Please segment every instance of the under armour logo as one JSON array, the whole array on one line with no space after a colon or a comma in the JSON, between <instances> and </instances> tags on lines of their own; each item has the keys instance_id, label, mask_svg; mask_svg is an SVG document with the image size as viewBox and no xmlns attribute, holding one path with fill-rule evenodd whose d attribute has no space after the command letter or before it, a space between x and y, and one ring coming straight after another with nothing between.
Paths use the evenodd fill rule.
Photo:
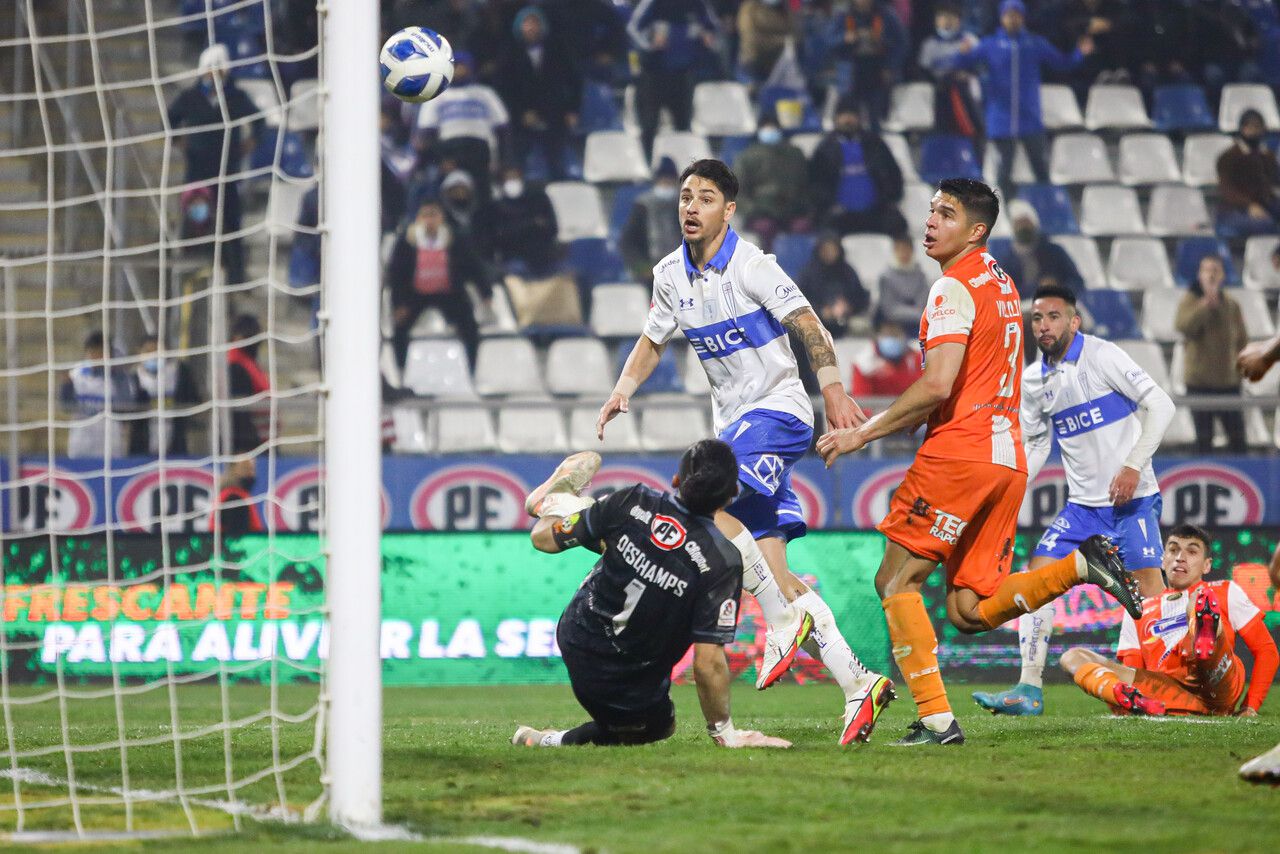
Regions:
<instances>
[{"instance_id":1,"label":"under armour logo","mask_svg":"<svg viewBox=\"0 0 1280 854\"><path fill-rule=\"evenodd\" d=\"M694 307L694 298L679 298L679 308L681 311L690 310Z\"/></svg>"}]
</instances>

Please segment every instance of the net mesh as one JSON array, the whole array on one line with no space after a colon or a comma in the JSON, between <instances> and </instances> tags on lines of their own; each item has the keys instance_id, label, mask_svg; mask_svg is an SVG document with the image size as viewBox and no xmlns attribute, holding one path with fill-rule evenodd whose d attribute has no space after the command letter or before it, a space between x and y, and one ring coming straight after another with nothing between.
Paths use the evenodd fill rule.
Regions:
<instances>
[{"instance_id":1,"label":"net mesh","mask_svg":"<svg viewBox=\"0 0 1280 854\"><path fill-rule=\"evenodd\" d=\"M11 833L194 832L239 827L246 816L309 819L323 803L323 662L327 643L321 590L323 501L320 335L318 157L320 113L314 5L264 0L19 0L0 9L0 139L0 270L5 410L0 466L0 542L5 584L0 651L0 697L6 740L0 744L0 829Z\"/></svg>"}]
</instances>

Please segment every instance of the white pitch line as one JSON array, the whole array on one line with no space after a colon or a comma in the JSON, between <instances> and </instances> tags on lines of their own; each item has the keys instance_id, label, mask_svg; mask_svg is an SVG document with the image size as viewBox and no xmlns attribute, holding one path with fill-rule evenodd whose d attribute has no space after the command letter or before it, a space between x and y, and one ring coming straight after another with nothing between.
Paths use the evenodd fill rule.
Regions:
<instances>
[{"instance_id":1,"label":"white pitch line","mask_svg":"<svg viewBox=\"0 0 1280 854\"><path fill-rule=\"evenodd\" d=\"M1102 719L1113 721L1123 721L1138 720L1156 723L1180 723L1200 725L1223 725L1227 724L1238 725L1239 721L1227 718L1221 719L1175 716L1143 716L1103 715Z\"/></svg>"}]
</instances>

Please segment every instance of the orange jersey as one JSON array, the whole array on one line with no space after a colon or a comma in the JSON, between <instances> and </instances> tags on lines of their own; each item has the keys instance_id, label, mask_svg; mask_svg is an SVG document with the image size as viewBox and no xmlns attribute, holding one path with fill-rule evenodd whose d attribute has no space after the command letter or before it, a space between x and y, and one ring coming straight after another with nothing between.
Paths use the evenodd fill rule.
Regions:
<instances>
[{"instance_id":1,"label":"orange jersey","mask_svg":"<svg viewBox=\"0 0 1280 854\"><path fill-rule=\"evenodd\" d=\"M923 456L997 464L1025 473L1027 469L1019 419L1023 362L1023 328L1020 298L1014 283L982 246L964 256L933 284L920 325L919 340L927 364L929 350L945 342L966 344L965 357L949 398L929 416L925 439L918 453Z\"/></svg>"}]
</instances>

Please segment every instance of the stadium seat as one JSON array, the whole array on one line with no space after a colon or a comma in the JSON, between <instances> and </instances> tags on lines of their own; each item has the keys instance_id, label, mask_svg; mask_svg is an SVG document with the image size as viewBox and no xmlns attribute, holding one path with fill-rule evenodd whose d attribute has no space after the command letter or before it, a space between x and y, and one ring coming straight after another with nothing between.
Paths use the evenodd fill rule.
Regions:
<instances>
[{"instance_id":1,"label":"stadium seat","mask_svg":"<svg viewBox=\"0 0 1280 854\"><path fill-rule=\"evenodd\" d=\"M616 282L623 278L623 263L621 258L609 248L608 241L603 238L581 238L567 243L567 263L576 275L580 285L588 287L607 282Z\"/></svg>"},{"instance_id":2,"label":"stadium seat","mask_svg":"<svg viewBox=\"0 0 1280 854\"><path fill-rule=\"evenodd\" d=\"M1080 303L1092 319L1091 332L1109 340L1141 337L1141 332L1128 294L1114 290L1097 289L1085 291L1079 295Z\"/></svg>"},{"instance_id":3,"label":"stadium seat","mask_svg":"<svg viewBox=\"0 0 1280 854\"><path fill-rule=\"evenodd\" d=\"M1081 229L1083 233L1093 236L1135 235L1146 233L1136 192L1131 188L1113 185L1089 185L1084 188L1081 207Z\"/></svg>"},{"instance_id":4,"label":"stadium seat","mask_svg":"<svg viewBox=\"0 0 1280 854\"><path fill-rule=\"evenodd\" d=\"M1280 237L1271 235L1249 237L1245 245L1243 282L1246 287L1258 290L1280 290L1280 272L1272 261L1273 254L1280 245ZM1280 375L1280 371L1275 371L1276 375Z\"/></svg>"},{"instance_id":5,"label":"stadium seat","mask_svg":"<svg viewBox=\"0 0 1280 854\"><path fill-rule=\"evenodd\" d=\"M650 293L644 286L633 284L600 284L593 288L590 321L590 327L597 336L608 338L626 337L633 338L642 333L650 306Z\"/></svg>"},{"instance_id":6,"label":"stadium seat","mask_svg":"<svg viewBox=\"0 0 1280 854\"><path fill-rule=\"evenodd\" d=\"M569 446L576 449L588 448L606 453L628 453L641 451L641 446L637 426L637 416L633 414L624 415L611 421L606 428L603 441L597 439L596 426L600 407L594 404L589 406L577 406L571 409L569 415Z\"/></svg>"},{"instance_id":7,"label":"stadium seat","mask_svg":"<svg viewBox=\"0 0 1280 854\"><path fill-rule=\"evenodd\" d=\"M546 191L553 207L557 220L559 241L568 242L581 238L607 237L600 193L596 186L583 182L566 181L547 184Z\"/></svg>"},{"instance_id":8,"label":"stadium seat","mask_svg":"<svg viewBox=\"0 0 1280 854\"><path fill-rule=\"evenodd\" d=\"M271 180L266 215L267 234L287 243L291 243L297 225L302 198L315 183L315 179L297 181L285 178L276 177Z\"/></svg>"},{"instance_id":9,"label":"stadium seat","mask_svg":"<svg viewBox=\"0 0 1280 854\"><path fill-rule=\"evenodd\" d=\"M283 131L283 140L279 139L280 133L279 128L267 125L260 132L249 157L248 168L253 170L278 168L279 172L287 176L297 178L310 178L315 174L304 143L300 135L291 131ZM279 145L279 160L277 165L277 145Z\"/></svg>"},{"instance_id":10,"label":"stadium seat","mask_svg":"<svg viewBox=\"0 0 1280 854\"><path fill-rule=\"evenodd\" d=\"M797 133L791 136L789 141L803 152L807 159L811 159L814 153L823 140L823 133L807 133ZM914 177L914 168L911 173Z\"/></svg>"},{"instance_id":11,"label":"stadium seat","mask_svg":"<svg viewBox=\"0 0 1280 854\"><path fill-rule=\"evenodd\" d=\"M712 156L709 144L705 137L694 133L670 131L658 133L654 141L650 167L656 169L663 157L670 157L680 171L691 162Z\"/></svg>"},{"instance_id":12,"label":"stadium seat","mask_svg":"<svg viewBox=\"0 0 1280 854\"><path fill-rule=\"evenodd\" d=\"M1015 147L1014 162L1012 177L1013 182L1019 186L1034 183L1036 179L1031 167L1022 143L1016 143ZM1000 153L993 142L987 141L985 148L985 154L983 164L983 176L985 181L993 186L997 185L1001 158Z\"/></svg>"},{"instance_id":13,"label":"stadium seat","mask_svg":"<svg viewBox=\"0 0 1280 854\"><path fill-rule=\"evenodd\" d=\"M1160 345L1155 342L1146 340L1118 340L1114 342L1123 350L1142 368L1147 372L1159 387L1167 389L1171 387L1170 373Z\"/></svg>"},{"instance_id":14,"label":"stadium seat","mask_svg":"<svg viewBox=\"0 0 1280 854\"><path fill-rule=\"evenodd\" d=\"M818 132L822 130L822 121L807 91L780 86L768 86L762 88L758 96L758 112L765 116L776 115L781 128L788 132Z\"/></svg>"},{"instance_id":15,"label":"stadium seat","mask_svg":"<svg viewBox=\"0 0 1280 854\"><path fill-rule=\"evenodd\" d=\"M781 234L775 240L772 248L778 263L786 273L794 279L798 277L800 273L810 260L817 241L815 236L811 234Z\"/></svg>"},{"instance_id":16,"label":"stadium seat","mask_svg":"<svg viewBox=\"0 0 1280 854\"><path fill-rule=\"evenodd\" d=\"M1212 220L1200 188L1179 185L1159 185L1153 189L1149 204L1147 230L1151 235L1164 237L1213 233Z\"/></svg>"},{"instance_id":17,"label":"stadium seat","mask_svg":"<svg viewBox=\"0 0 1280 854\"><path fill-rule=\"evenodd\" d=\"M874 344L872 340L862 337L844 337L835 340L833 349L836 357L837 364L841 372L841 377L846 389L851 389L853 367L863 361L874 350ZM912 334L913 330L908 330L908 335Z\"/></svg>"},{"instance_id":18,"label":"stadium seat","mask_svg":"<svg viewBox=\"0 0 1280 854\"><path fill-rule=\"evenodd\" d=\"M896 84L891 92L888 116L882 124L884 129L891 132L929 131L935 127L934 102L934 86L926 81Z\"/></svg>"},{"instance_id":19,"label":"stadium seat","mask_svg":"<svg viewBox=\"0 0 1280 854\"><path fill-rule=\"evenodd\" d=\"M637 396L652 395L681 395L685 392L675 354L675 347L668 346L663 352L657 365L646 381L636 393ZM625 341L618 347L615 375L620 375L627 359L635 344L635 341Z\"/></svg>"},{"instance_id":20,"label":"stadium seat","mask_svg":"<svg viewBox=\"0 0 1280 854\"><path fill-rule=\"evenodd\" d=\"M623 127L621 111L612 87L606 83L589 80L584 82L579 123L576 133L588 135L599 132L621 131Z\"/></svg>"},{"instance_id":21,"label":"stadium seat","mask_svg":"<svg viewBox=\"0 0 1280 854\"><path fill-rule=\"evenodd\" d=\"M899 203L899 209L906 221L908 232L914 234L922 230L929 213L934 190L930 184L910 182L904 184L903 196Z\"/></svg>"},{"instance_id":22,"label":"stadium seat","mask_svg":"<svg viewBox=\"0 0 1280 854\"><path fill-rule=\"evenodd\" d=\"M878 289L878 283L880 276L888 267L892 258L892 238L881 234L860 233L847 235L841 241L846 260L857 273L864 287L869 290L874 287Z\"/></svg>"},{"instance_id":23,"label":"stadium seat","mask_svg":"<svg viewBox=\"0 0 1280 854\"><path fill-rule=\"evenodd\" d=\"M1153 133L1140 133L1123 136L1119 142L1118 170L1121 183L1132 186L1180 182L1181 176L1172 142L1166 135Z\"/></svg>"},{"instance_id":24,"label":"stadium seat","mask_svg":"<svg viewBox=\"0 0 1280 854\"><path fill-rule=\"evenodd\" d=\"M1088 288L1108 287L1104 266L1095 240L1091 237L1080 235L1059 235L1051 238L1052 242L1062 247L1071 258Z\"/></svg>"},{"instance_id":25,"label":"stadium seat","mask_svg":"<svg viewBox=\"0 0 1280 854\"><path fill-rule=\"evenodd\" d=\"M1243 410L1247 444L1254 447L1269 447L1273 442L1272 434L1267 428L1261 412L1256 406ZM1186 391L1184 379L1185 351L1183 344L1179 343L1174 345L1170 361L1170 373L1172 380L1171 391L1177 395L1185 395ZM1257 390L1262 384L1244 383L1245 393L1252 397L1274 395L1278 389L1264 390ZM1194 427L1190 414L1191 410L1185 407L1180 407L1179 414L1184 415L1189 427L1187 443L1194 441ZM1221 425L1215 423L1214 447L1225 446L1226 438L1221 429ZM1181 444L1181 442L1169 441L1167 430L1165 444ZM1170 424L1170 432L1175 425Z\"/></svg>"},{"instance_id":26,"label":"stadium seat","mask_svg":"<svg viewBox=\"0 0 1280 854\"><path fill-rule=\"evenodd\" d=\"M396 406L391 411L394 436L392 447L395 452L400 453L426 454L433 450L431 433L428 429L422 412L416 408L407 406Z\"/></svg>"},{"instance_id":27,"label":"stadium seat","mask_svg":"<svg viewBox=\"0 0 1280 854\"><path fill-rule=\"evenodd\" d=\"M290 90L288 102L285 104L287 129L293 131L309 131L318 129L321 109L318 79L302 79L294 82Z\"/></svg>"},{"instance_id":28,"label":"stadium seat","mask_svg":"<svg viewBox=\"0 0 1280 854\"><path fill-rule=\"evenodd\" d=\"M1273 337L1276 333L1276 327L1268 307L1265 294L1259 291L1240 289L1231 292L1230 296L1237 301L1240 306L1244 321L1247 336L1251 340L1267 339Z\"/></svg>"},{"instance_id":29,"label":"stadium seat","mask_svg":"<svg viewBox=\"0 0 1280 854\"><path fill-rule=\"evenodd\" d=\"M513 336L508 337L483 339L478 350L474 380L476 389L481 395L490 396L499 395L516 396L544 395L543 375L533 343L522 337Z\"/></svg>"},{"instance_id":30,"label":"stadium seat","mask_svg":"<svg viewBox=\"0 0 1280 854\"><path fill-rule=\"evenodd\" d=\"M467 360L466 352L461 342L455 339L412 340L408 349L403 375L403 385L418 395L446 399L474 400L476 396Z\"/></svg>"},{"instance_id":31,"label":"stadium seat","mask_svg":"<svg viewBox=\"0 0 1280 854\"><path fill-rule=\"evenodd\" d=\"M279 125L282 114L278 89L274 80L254 78L237 79L236 84L250 99L256 108L264 113L264 123L269 127L274 127Z\"/></svg>"},{"instance_id":32,"label":"stadium seat","mask_svg":"<svg viewBox=\"0 0 1280 854\"><path fill-rule=\"evenodd\" d=\"M755 136L736 136L732 137L726 137L721 140L719 159L732 166L739 155L755 142Z\"/></svg>"},{"instance_id":33,"label":"stadium seat","mask_svg":"<svg viewBox=\"0 0 1280 854\"><path fill-rule=\"evenodd\" d=\"M1146 290L1152 288L1174 288L1175 283L1163 243L1158 239L1146 237L1119 237L1112 241L1108 263L1109 277L1109 287L1118 290Z\"/></svg>"},{"instance_id":34,"label":"stadium seat","mask_svg":"<svg viewBox=\"0 0 1280 854\"><path fill-rule=\"evenodd\" d=\"M1189 186L1198 187L1216 186L1218 182L1216 164L1221 154L1233 144L1230 136L1216 133L1192 134L1185 139L1183 146L1183 162L1182 181Z\"/></svg>"},{"instance_id":35,"label":"stadium seat","mask_svg":"<svg viewBox=\"0 0 1280 854\"><path fill-rule=\"evenodd\" d=\"M611 391L616 381L606 346L600 339L592 337L557 338L548 348L545 371L548 390L554 395L601 396L602 401Z\"/></svg>"},{"instance_id":36,"label":"stadium seat","mask_svg":"<svg viewBox=\"0 0 1280 854\"><path fill-rule=\"evenodd\" d=\"M641 414L640 434L642 447L648 451L682 452L690 445L711 435L705 414L701 405L678 405L662 404L643 407Z\"/></svg>"},{"instance_id":37,"label":"stadium seat","mask_svg":"<svg viewBox=\"0 0 1280 854\"><path fill-rule=\"evenodd\" d=\"M702 82L695 86L693 96L693 111L691 128L695 134L718 137L750 135L756 132L756 112L753 108L747 88L743 84L733 81Z\"/></svg>"},{"instance_id":38,"label":"stadium seat","mask_svg":"<svg viewBox=\"0 0 1280 854\"><path fill-rule=\"evenodd\" d=\"M505 406L498 412L497 442L499 450L505 453L562 453L568 451L568 439L562 412L557 406Z\"/></svg>"},{"instance_id":39,"label":"stadium seat","mask_svg":"<svg viewBox=\"0 0 1280 854\"><path fill-rule=\"evenodd\" d=\"M1240 115L1248 108L1257 109L1262 115L1267 129L1273 131L1280 129L1280 117L1275 96L1271 88L1265 84L1229 83L1223 87L1220 99L1218 128L1225 133L1235 133L1238 129Z\"/></svg>"},{"instance_id":40,"label":"stadium seat","mask_svg":"<svg viewBox=\"0 0 1280 854\"><path fill-rule=\"evenodd\" d=\"M439 453L467 453L492 451L496 445L496 438L491 414L486 408L477 406L451 406L439 408L434 417L436 434L435 450Z\"/></svg>"},{"instance_id":41,"label":"stadium seat","mask_svg":"<svg viewBox=\"0 0 1280 854\"><path fill-rule=\"evenodd\" d=\"M648 180L650 173L638 138L621 131L596 131L587 136L585 146L584 179L593 183L610 182L634 182Z\"/></svg>"},{"instance_id":42,"label":"stadium seat","mask_svg":"<svg viewBox=\"0 0 1280 854\"><path fill-rule=\"evenodd\" d=\"M1180 341L1183 337L1176 329L1176 314L1179 303L1186 293L1184 289L1173 287L1151 287L1144 293L1142 325L1143 337L1159 343L1170 343Z\"/></svg>"},{"instance_id":43,"label":"stadium seat","mask_svg":"<svg viewBox=\"0 0 1280 854\"><path fill-rule=\"evenodd\" d=\"M613 246L617 246L635 201L642 194L652 186L646 182L630 184L622 184L615 187L611 204L610 215L608 227L608 238Z\"/></svg>"},{"instance_id":44,"label":"stadium seat","mask_svg":"<svg viewBox=\"0 0 1280 854\"><path fill-rule=\"evenodd\" d=\"M1158 87L1154 91L1153 120L1155 128L1162 132L1182 132L1211 129L1215 127L1215 122L1201 86L1193 84L1163 85Z\"/></svg>"},{"instance_id":45,"label":"stadium seat","mask_svg":"<svg viewBox=\"0 0 1280 854\"><path fill-rule=\"evenodd\" d=\"M1101 137L1084 133L1070 133L1057 136L1053 142L1050 161L1050 181L1055 184L1087 184L1113 182L1115 177L1105 144Z\"/></svg>"},{"instance_id":46,"label":"stadium seat","mask_svg":"<svg viewBox=\"0 0 1280 854\"><path fill-rule=\"evenodd\" d=\"M1089 90L1085 112L1085 125L1090 130L1126 130L1151 128L1152 124L1143 102L1141 92L1135 85L1095 84Z\"/></svg>"},{"instance_id":47,"label":"stadium seat","mask_svg":"<svg viewBox=\"0 0 1280 854\"><path fill-rule=\"evenodd\" d=\"M902 134L890 133L882 133L881 137L893 156L900 170L904 182L920 182L920 177L913 161L910 147L906 139ZM812 152L808 152L807 156L812 156Z\"/></svg>"},{"instance_id":48,"label":"stadium seat","mask_svg":"<svg viewBox=\"0 0 1280 854\"><path fill-rule=\"evenodd\" d=\"M1079 234L1079 226L1072 205L1070 196L1064 188L1048 184L1028 184L1019 187L1018 198L1025 200L1034 208L1039 218L1041 231L1047 235Z\"/></svg>"},{"instance_id":49,"label":"stadium seat","mask_svg":"<svg viewBox=\"0 0 1280 854\"><path fill-rule=\"evenodd\" d=\"M1081 128L1084 124L1084 119L1081 113L1077 99L1070 87L1062 84L1042 84L1040 88L1042 119L1047 130L1060 131Z\"/></svg>"},{"instance_id":50,"label":"stadium seat","mask_svg":"<svg viewBox=\"0 0 1280 854\"><path fill-rule=\"evenodd\" d=\"M704 396L710 394L711 390L710 384L700 359L690 350L686 349L683 369L680 374L687 394L695 396Z\"/></svg>"},{"instance_id":51,"label":"stadium seat","mask_svg":"<svg viewBox=\"0 0 1280 854\"><path fill-rule=\"evenodd\" d=\"M948 134L934 134L924 137L921 146L921 159L920 176L926 183L935 184L947 177L964 177L982 179L982 174L971 141L966 137Z\"/></svg>"},{"instance_id":52,"label":"stadium seat","mask_svg":"<svg viewBox=\"0 0 1280 854\"><path fill-rule=\"evenodd\" d=\"M1202 236L1184 238L1178 242L1174 254L1174 275L1176 283L1180 286L1187 286L1198 274L1199 263L1206 254L1216 254L1223 261L1227 285L1238 285L1240 281L1237 275L1230 250L1225 242L1215 237Z\"/></svg>"}]
</instances>

